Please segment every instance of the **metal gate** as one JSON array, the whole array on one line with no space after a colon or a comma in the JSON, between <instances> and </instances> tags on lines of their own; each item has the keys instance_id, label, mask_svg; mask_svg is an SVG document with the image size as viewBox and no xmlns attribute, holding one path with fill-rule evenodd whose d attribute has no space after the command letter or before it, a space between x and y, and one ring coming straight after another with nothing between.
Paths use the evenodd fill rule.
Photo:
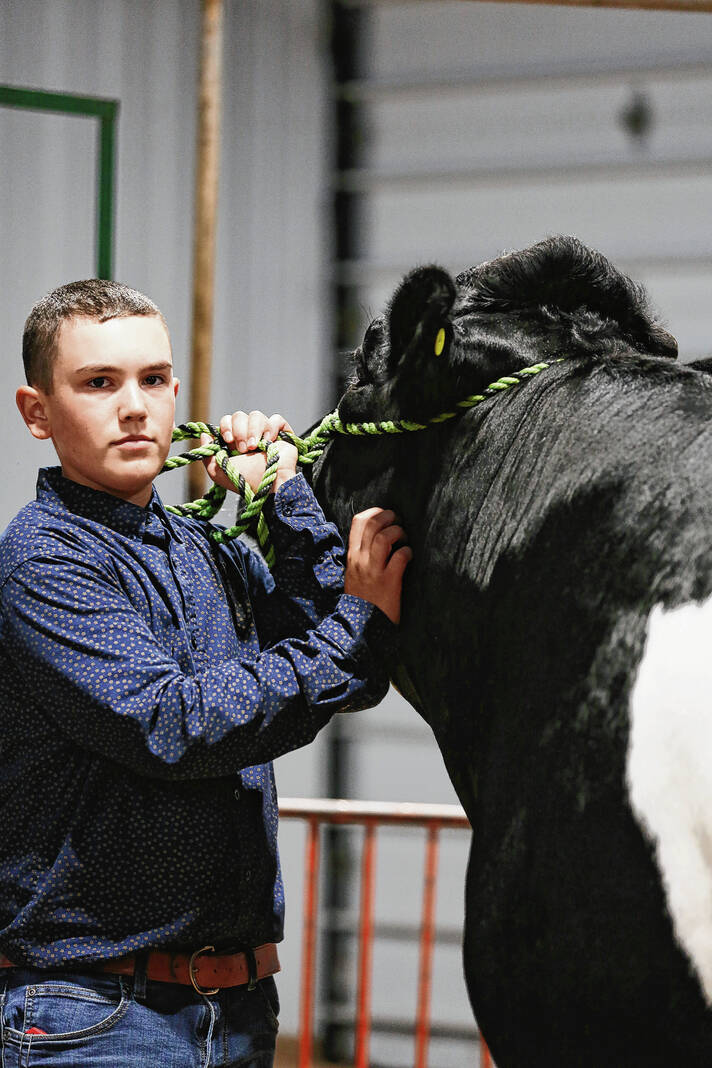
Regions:
<instances>
[{"instance_id":1,"label":"metal gate","mask_svg":"<svg viewBox=\"0 0 712 1068\"><path fill-rule=\"evenodd\" d=\"M304 865L304 906L301 969L301 994L298 1068L311 1068L313 1052L313 1031L319 874L320 866L320 830L323 825L354 824L364 827L360 869L360 910L358 940L358 979L355 1036L355 1068L368 1068L371 1024L371 971L374 928L374 896L377 832L380 827L397 825L421 827L425 832L425 858L419 948L418 992L414 1018L414 1068L427 1068L431 1025L430 1006L433 952L435 937L435 912L440 832L445 829L469 830L470 826L463 809L457 805L372 803L356 801L282 798L279 805L280 819L299 819L308 823ZM484 1041L480 1036L480 1068L494 1068Z\"/></svg>"}]
</instances>

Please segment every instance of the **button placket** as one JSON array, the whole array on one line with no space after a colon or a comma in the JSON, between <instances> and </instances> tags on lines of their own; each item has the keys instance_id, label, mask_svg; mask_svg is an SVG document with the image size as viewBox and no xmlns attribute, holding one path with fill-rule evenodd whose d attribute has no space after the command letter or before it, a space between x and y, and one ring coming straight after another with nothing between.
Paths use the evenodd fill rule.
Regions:
<instances>
[{"instance_id":1,"label":"button placket","mask_svg":"<svg viewBox=\"0 0 712 1068\"><path fill-rule=\"evenodd\" d=\"M185 561L185 549L181 544L172 543L170 549L171 566L184 603L189 643L193 651L198 651L201 646L199 620L199 616L193 595L189 569Z\"/></svg>"}]
</instances>

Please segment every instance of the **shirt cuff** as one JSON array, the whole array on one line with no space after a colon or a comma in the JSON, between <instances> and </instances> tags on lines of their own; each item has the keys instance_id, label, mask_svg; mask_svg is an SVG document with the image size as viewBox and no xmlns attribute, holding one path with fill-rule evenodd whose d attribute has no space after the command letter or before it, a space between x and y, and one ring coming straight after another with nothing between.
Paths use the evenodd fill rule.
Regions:
<instances>
[{"instance_id":1,"label":"shirt cuff","mask_svg":"<svg viewBox=\"0 0 712 1068\"><path fill-rule=\"evenodd\" d=\"M278 490L269 498L265 505L272 504L275 514L281 518L287 517L308 511L313 514L314 508L321 510L311 487L306 480L304 473L300 471L282 483Z\"/></svg>"},{"instance_id":2,"label":"shirt cuff","mask_svg":"<svg viewBox=\"0 0 712 1068\"><path fill-rule=\"evenodd\" d=\"M377 606L359 597L349 594L341 594L334 610L319 626L320 632L340 647L343 652L358 658L360 645L367 647L369 654L385 664L394 656L396 651L398 628Z\"/></svg>"},{"instance_id":3,"label":"shirt cuff","mask_svg":"<svg viewBox=\"0 0 712 1068\"><path fill-rule=\"evenodd\" d=\"M313 531L322 530L330 536L334 536L341 542L336 526L332 523L328 522L318 501L303 474L299 472L282 484L275 494L269 496L264 506L265 519L267 520L277 552L281 546L286 545L296 536L306 530Z\"/></svg>"}]
</instances>

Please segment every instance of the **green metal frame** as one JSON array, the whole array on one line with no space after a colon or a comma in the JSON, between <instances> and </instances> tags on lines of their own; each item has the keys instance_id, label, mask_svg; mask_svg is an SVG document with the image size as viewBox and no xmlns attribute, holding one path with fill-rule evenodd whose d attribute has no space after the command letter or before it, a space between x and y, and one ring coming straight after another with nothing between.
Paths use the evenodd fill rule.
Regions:
<instances>
[{"instance_id":1,"label":"green metal frame","mask_svg":"<svg viewBox=\"0 0 712 1068\"><path fill-rule=\"evenodd\" d=\"M111 279L112 275L114 212L116 125L120 101L110 99L0 85L0 106L90 117L98 120L97 198L96 217L96 274L98 278Z\"/></svg>"}]
</instances>

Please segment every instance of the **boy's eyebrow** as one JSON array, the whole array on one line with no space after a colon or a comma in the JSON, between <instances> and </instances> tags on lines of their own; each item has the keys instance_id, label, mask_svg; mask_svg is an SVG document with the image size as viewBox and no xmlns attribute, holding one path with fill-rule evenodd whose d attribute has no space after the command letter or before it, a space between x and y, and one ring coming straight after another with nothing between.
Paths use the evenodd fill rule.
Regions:
<instances>
[{"instance_id":1,"label":"boy's eyebrow","mask_svg":"<svg viewBox=\"0 0 712 1068\"><path fill-rule=\"evenodd\" d=\"M76 369L74 373L78 376L82 376L87 374L91 374L96 376L110 372L114 372L124 370L120 365L97 364L95 365L86 365ZM171 361L161 361L149 364L141 368L142 373L169 370L172 371L173 367Z\"/></svg>"}]
</instances>

